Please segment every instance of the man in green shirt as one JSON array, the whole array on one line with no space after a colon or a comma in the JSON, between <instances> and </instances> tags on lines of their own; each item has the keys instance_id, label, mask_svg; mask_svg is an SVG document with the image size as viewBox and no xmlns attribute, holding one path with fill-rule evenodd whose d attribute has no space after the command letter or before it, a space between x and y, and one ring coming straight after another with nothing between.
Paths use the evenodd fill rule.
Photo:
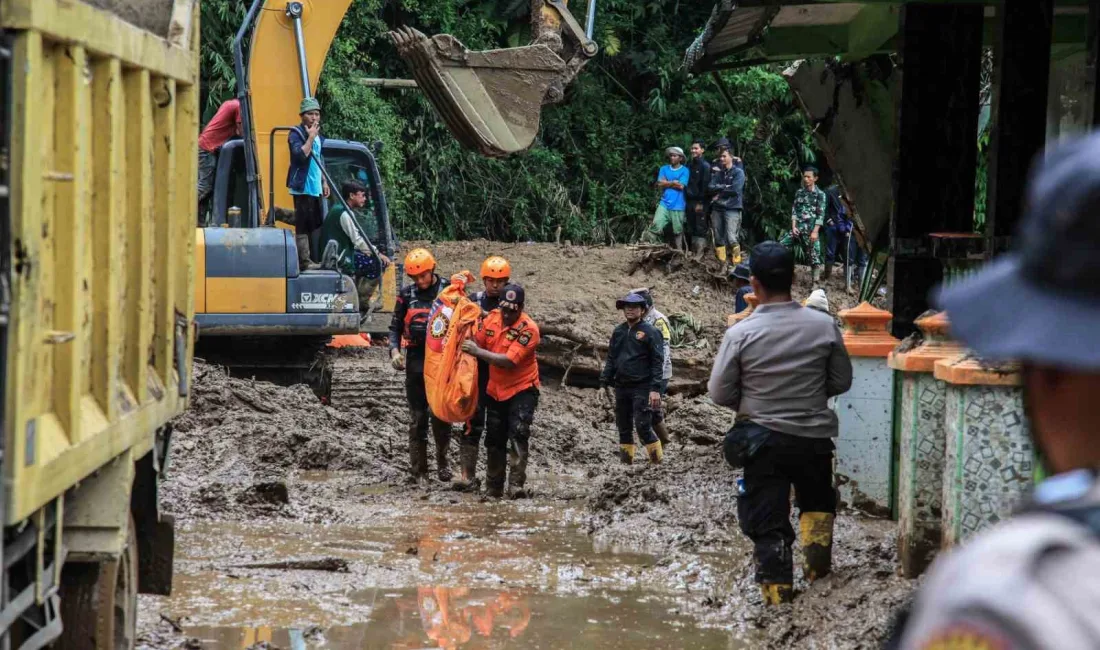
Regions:
<instances>
[{"instance_id":1,"label":"man in green shirt","mask_svg":"<svg viewBox=\"0 0 1100 650\"><path fill-rule=\"evenodd\" d=\"M392 262L379 251L377 260L364 234L377 242L378 224L367 214L365 219L357 219L354 213L346 209L337 201L326 215L322 227L322 241L326 246L329 241L336 241L338 265L340 271L352 277L357 285L362 325L371 313L371 297L379 286L383 268ZM354 181L347 181L340 190L351 211L361 211L368 203L367 188Z\"/></svg>"},{"instance_id":2,"label":"man in green shirt","mask_svg":"<svg viewBox=\"0 0 1100 650\"><path fill-rule=\"evenodd\" d=\"M819 279L823 262L819 235L824 223L827 200L826 194L816 184L819 172L814 166L808 165L803 168L802 186L796 193L792 209L792 229L780 239L779 243L792 250L796 245L803 253L803 258L811 265L812 281L816 284Z\"/></svg>"}]
</instances>

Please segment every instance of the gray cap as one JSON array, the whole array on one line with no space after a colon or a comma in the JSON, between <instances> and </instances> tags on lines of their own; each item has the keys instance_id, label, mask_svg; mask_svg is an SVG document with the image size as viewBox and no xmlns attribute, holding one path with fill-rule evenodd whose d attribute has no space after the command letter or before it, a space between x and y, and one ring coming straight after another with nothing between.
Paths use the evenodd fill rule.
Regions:
<instances>
[{"instance_id":1,"label":"gray cap","mask_svg":"<svg viewBox=\"0 0 1100 650\"><path fill-rule=\"evenodd\" d=\"M939 290L934 301L948 313L953 335L989 361L1021 360L1077 370L1100 371L1100 133L1059 145L1034 165L1030 176L1026 205L1012 253L1006 253L974 275Z\"/></svg>"},{"instance_id":2,"label":"gray cap","mask_svg":"<svg viewBox=\"0 0 1100 650\"><path fill-rule=\"evenodd\" d=\"M681 157L682 160L685 156L683 149L677 146L671 146L666 149L666 155L675 154Z\"/></svg>"}]
</instances>

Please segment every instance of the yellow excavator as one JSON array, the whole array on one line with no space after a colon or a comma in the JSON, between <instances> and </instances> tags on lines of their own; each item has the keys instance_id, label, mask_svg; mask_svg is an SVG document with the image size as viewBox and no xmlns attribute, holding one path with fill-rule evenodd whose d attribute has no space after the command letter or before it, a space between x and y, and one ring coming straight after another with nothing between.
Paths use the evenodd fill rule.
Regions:
<instances>
[{"instance_id":1,"label":"yellow excavator","mask_svg":"<svg viewBox=\"0 0 1100 650\"><path fill-rule=\"evenodd\" d=\"M332 41L352 0L253 0L233 44L242 130L242 139L226 142L219 154L209 210L196 234L195 316L199 329L198 355L247 375L282 383L308 383L323 397L330 392L332 368L323 350L332 335L385 331L403 274L399 263L386 268L379 290L380 311L362 323L353 280L337 271L335 260L321 252L323 242L312 242L314 259L322 258L322 269L299 272L292 220L292 200L282 178L289 165L288 131L300 122L297 110L302 98L312 96ZM499 157L529 149L537 135L541 105L562 100L565 87L598 49L591 39L596 0L589 0L588 31L583 30L561 0L532 0L533 45L479 52L470 51L450 35L426 36L406 26L389 34L426 98L461 144L486 156ZM333 193L324 210L335 200L347 207L338 190L345 180L357 180L369 187L370 203L358 219L374 219L378 236L371 247L393 259L397 248L376 158L383 144L325 139L323 172Z\"/></svg>"}]
</instances>

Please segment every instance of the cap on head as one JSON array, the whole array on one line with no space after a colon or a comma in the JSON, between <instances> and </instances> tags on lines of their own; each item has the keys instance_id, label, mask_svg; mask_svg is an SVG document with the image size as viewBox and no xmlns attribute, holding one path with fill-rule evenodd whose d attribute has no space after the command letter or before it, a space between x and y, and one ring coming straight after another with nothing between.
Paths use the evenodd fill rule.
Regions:
<instances>
[{"instance_id":1,"label":"cap on head","mask_svg":"<svg viewBox=\"0 0 1100 650\"><path fill-rule=\"evenodd\" d=\"M790 250L778 242L768 240L759 244L752 250L749 265L751 275L756 278L765 289L773 291L789 291L793 282L794 268L794 257Z\"/></svg>"},{"instance_id":2,"label":"cap on head","mask_svg":"<svg viewBox=\"0 0 1100 650\"><path fill-rule=\"evenodd\" d=\"M728 137L723 136L715 143L715 148L720 149L724 148L728 149L732 148L732 144Z\"/></svg>"},{"instance_id":3,"label":"cap on head","mask_svg":"<svg viewBox=\"0 0 1100 650\"><path fill-rule=\"evenodd\" d=\"M408 253L404 261L404 265L406 274L411 277L415 277L427 271L433 271L436 266L436 261L430 251L424 248L416 248Z\"/></svg>"},{"instance_id":4,"label":"cap on head","mask_svg":"<svg viewBox=\"0 0 1100 650\"><path fill-rule=\"evenodd\" d=\"M805 300L802 305L825 313L829 313L829 305L826 293L823 289L815 289Z\"/></svg>"},{"instance_id":5,"label":"cap on head","mask_svg":"<svg viewBox=\"0 0 1100 650\"><path fill-rule=\"evenodd\" d=\"M748 265L740 263L733 267L730 272L730 277L747 281L749 281L752 273Z\"/></svg>"},{"instance_id":6,"label":"cap on head","mask_svg":"<svg viewBox=\"0 0 1100 650\"><path fill-rule=\"evenodd\" d=\"M310 111L320 111L321 107L317 99L313 97L307 97L301 100L299 114L301 115Z\"/></svg>"},{"instance_id":7,"label":"cap on head","mask_svg":"<svg viewBox=\"0 0 1100 650\"><path fill-rule=\"evenodd\" d=\"M942 288L934 301L947 312L953 335L989 361L1022 360L1061 368L1100 373L1100 266L1097 260L1100 242L1100 133L1065 142L1038 156L1029 178L1026 208L1020 223L1013 251L1003 255L973 275Z\"/></svg>"},{"instance_id":8,"label":"cap on head","mask_svg":"<svg viewBox=\"0 0 1100 650\"><path fill-rule=\"evenodd\" d=\"M525 290L520 284L510 283L505 286L500 296L499 306L504 309L508 309L516 311L522 311L525 303Z\"/></svg>"},{"instance_id":9,"label":"cap on head","mask_svg":"<svg viewBox=\"0 0 1100 650\"><path fill-rule=\"evenodd\" d=\"M652 293L649 288L644 287L640 288L634 289L630 293L640 295L644 299L645 305L647 309L653 306L654 302L653 298Z\"/></svg>"},{"instance_id":10,"label":"cap on head","mask_svg":"<svg viewBox=\"0 0 1100 650\"><path fill-rule=\"evenodd\" d=\"M670 155L674 154L679 156L682 160L685 156L684 152L681 147L675 146L671 146L665 150L666 155Z\"/></svg>"},{"instance_id":11,"label":"cap on head","mask_svg":"<svg viewBox=\"0 0 1100 650\"><path fill-rule=\"evenodd\" d=\"M620 300L616 301L616 309L621 310L630 306L634 306L645 309L646 305L645 298L637 293L632 292Z\"/></svg>"},{"instance_id":12,"label":"cap on head","mask_svg":"<svg viewBox=\"0 0 1100 650\"><path fill-rule=\"evenodd\" d=\"M481 278L506 279L511 277L512 270L509 262L504 258L500 256L491 256L483 261L480 270Z\"/></svg>"}]
</instances>

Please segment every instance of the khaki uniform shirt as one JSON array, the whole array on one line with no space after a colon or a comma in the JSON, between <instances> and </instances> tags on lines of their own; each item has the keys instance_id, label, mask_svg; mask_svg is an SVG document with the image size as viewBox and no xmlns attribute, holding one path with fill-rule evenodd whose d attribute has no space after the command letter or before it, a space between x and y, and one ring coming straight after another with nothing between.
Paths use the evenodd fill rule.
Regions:
<instances>
[{"instance_id":1,"label":"khaki uniform shirt","mask_svg":"<svg viewBox=\"0 0 1100 650\"><path fill-rule=\"evenodd\" d=\"M1050 512L1030 511L1011 519L948 554L937 559L917 597L899 647L908 650L988 649L993 650L1080 650L1100 648L1100 531L1095 531L1063 515ZM1100 483L1091 479L1085 496L1073 501L1090 504L1100 517ZM1036 489L1036 501L1041 502L1042 491L1053 482L1080 479L1079 472L1051 477Z\"/></svg>"}]
</instances>

